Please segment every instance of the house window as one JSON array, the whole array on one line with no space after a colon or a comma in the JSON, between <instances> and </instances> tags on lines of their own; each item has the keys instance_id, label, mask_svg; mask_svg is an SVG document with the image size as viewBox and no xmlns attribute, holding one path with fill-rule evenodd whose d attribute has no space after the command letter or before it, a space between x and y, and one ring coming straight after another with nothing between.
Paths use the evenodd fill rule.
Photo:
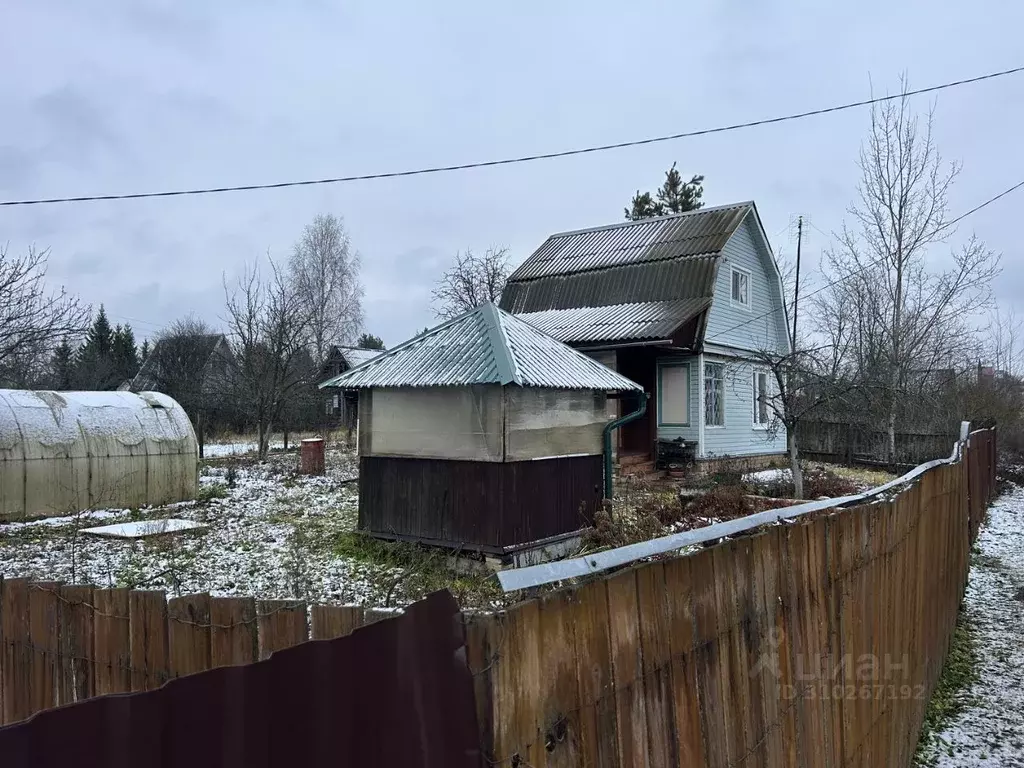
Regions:
<instances>
[{"instance_id":1,"label":"house window","mask_svg":"<svg viewBox=\"0 0 1024 768\"><path fill-rule=\"evenodd\" d=\"M704 372L704 380L705 410L704 417L706 426L724 426L724 365L720 363L705 363Z\"/></svg>"},{"instance_id":2,"label":"house window","mask_svg":"<svg viewBox=\"0 0 1024 768\"><path fill-rule=\"evenodd\" d=\"M659 367L659 387L658 391L659 425L676 425L683 426L689 424L689 364L668 364Z\"/></svg>"},{"instance_id":3,"label":"house window","mask_svg":"<svg viewBox=\"0 0 1024 768\"><path fill-rule=\"evenodd\" d=\"M731 295L733 304L747 308L750 306L750 275L748 272L733 268L731 274Z\"/></svg>"},{"instance_id":4,"label":"house window","mask_svg":"<svg viewBox=\"0 0 1024 768\"><path fill-rule=\"evenodd\" d=\"M769 380L768 373L764 371L754 371L753 376L753 424L756 426L766 427L769 423L770 419L769 400L770 396L769 389Z\"/></svg>"}]
</instances>

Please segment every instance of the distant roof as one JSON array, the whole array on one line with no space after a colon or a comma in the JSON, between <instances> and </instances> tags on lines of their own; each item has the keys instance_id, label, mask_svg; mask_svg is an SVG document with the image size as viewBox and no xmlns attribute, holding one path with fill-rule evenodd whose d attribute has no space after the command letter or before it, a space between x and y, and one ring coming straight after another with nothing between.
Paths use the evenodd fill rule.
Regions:
<instances>
[{"instance_id":1,"label":"distant roof","mask_svg":"<svg viewBox=\"0 0 1024 768\"><path fill-rule=\"evenodd\" d=\"M339 346L338 350L349 366L354 368L382 354L386 350L374 349L369 349L353 347L345 347Z\"/></svg>"},{"instance_id":2,"label":"distant roof","mask_svg":"<svg viewBox=\"0 0 1024 768\"><path fill-rule=\"evenodd\" d=\"M555 310L609 308L609 312L576 313L556 319L572 328L562 333L554 332L555 337L574 342L664 337L708 308L713 295L720 253L750 212L757 210L751 201L662 217L621 223L552 235L513 272L503 293L500 307L521 316L528 313L545 331L554 320L548 313ZM594 327L587 331L587 320L594 320Z\"/></svg>"},{"instance_id":3,"label":"distant roof","mask_svg":"<svg viewBox=\"0 0 1024 768\"><path fill-rule=\"evenodd\" d=\"M437 386L466 386L480 384L510 384L557 389L640 390L640 386L585 355L552 338L522 320L487 303L412 339L362 365L323 383L320 387L368 388L374 387Z\"/></svg>"},{"instance_id":4,"label":"distant roof","mask_svg":"<svg viewBox=\"0 0 1024 768\"><path fill-rule=\"evenodd\" d=\"M159 351L175 340L171 339L161 339L156 341L138 372L127 388L136 391L143 391L157 388L160 384L160 373L157 369L161 359L161 355ZM193 344L197 358L208 360L217 348L218 343L222 340L226 341L226 336L220 332L211 334L199 334L189 340L189 345Z\"/></svg>"}]
</instances>

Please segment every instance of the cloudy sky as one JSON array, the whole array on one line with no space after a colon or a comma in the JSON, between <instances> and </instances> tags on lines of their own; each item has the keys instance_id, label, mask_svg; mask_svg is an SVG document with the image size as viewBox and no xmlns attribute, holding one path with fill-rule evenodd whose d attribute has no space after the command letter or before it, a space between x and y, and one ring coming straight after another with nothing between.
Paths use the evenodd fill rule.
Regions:
<instances>
[{"instance_id":1,"label":"cloudy sky","mask_svg":"<svg viewBox=\"0 0 1024 768\"><path fill-rule=\"evenodd\" d=\"M257 183L389 171L565 149L702 128L827 106L895 88L902 70L915 86L926 86L1020 65L1024 5L1003 0L833 3L761 0L692 3L573 1L501 4L474 2L152 1L5 0L0 16L4 74L0 79L0 200ZM216 324L223 313L222 279L268 252L284 257L305 224L322 211L342 215L363 258L367 329L395 344L431 322L430 284L458 250L506 244L521 261L551 232L616 222L634 189L656 187L670 163L706 176L705 200L710 205L755 199L776 251L793 252L789 222L799 213L811 219L807 251L815 260L856 193L856 155L869 115L857 110L772 126L580 157L406 179L184 198L0 208L0 241L17 253L32 244L51 249L51 277L135 328L140 339L190 310ZM1019 136L1024 117L1023 74L943 92L938 96L936 137L944 156L965 166L950 203L955 214L1024 179ZM1013 221L1024 205L1024 189L966 220L957 239L975 232L1003 255L1004 275L997 287L1004 304L1024 294L1020 239Z\"/></svg>"}]
</instances>

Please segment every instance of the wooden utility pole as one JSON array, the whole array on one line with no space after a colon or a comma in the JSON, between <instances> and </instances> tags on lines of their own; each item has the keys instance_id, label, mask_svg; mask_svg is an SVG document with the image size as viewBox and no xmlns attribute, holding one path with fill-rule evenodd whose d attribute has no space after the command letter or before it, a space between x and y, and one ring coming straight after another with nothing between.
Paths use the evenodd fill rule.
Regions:
<instances>
[{"instance_id":1,"label":"wooden utility pole","mask_svg":"<svg viewBox=\"0 0 1024 768\"><path fill-rule=\"evenodd\" d=\"M800 282L801 250L803 219L802 215L798 217L797 237L796 266L795 285L793 301L793 315L791 339L792 351L795 352L797 345L797 323Z\"/></svg>"}]
</instances>

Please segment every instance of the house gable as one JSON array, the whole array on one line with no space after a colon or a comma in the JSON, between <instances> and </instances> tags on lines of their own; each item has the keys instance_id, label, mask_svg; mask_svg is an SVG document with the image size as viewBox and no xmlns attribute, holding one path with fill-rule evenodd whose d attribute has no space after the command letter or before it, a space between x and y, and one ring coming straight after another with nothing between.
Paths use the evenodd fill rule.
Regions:
<instances>
[{"instance_id":1,"label":"house gable","mask_svg":"<svg viewBox=\"0 0 1024 768\"><path fill-rule=\"evenodd\" d=\"M704 339L705 348L754 352L767 351L778 354L786 352L789 346L780 278L776 263L755 212L752 208L745 220L737 229L723 248L715 283L713 302L709 311ZM739 281L740 300L735 300L734 281Z\"/></svg>"}]
</instances>

